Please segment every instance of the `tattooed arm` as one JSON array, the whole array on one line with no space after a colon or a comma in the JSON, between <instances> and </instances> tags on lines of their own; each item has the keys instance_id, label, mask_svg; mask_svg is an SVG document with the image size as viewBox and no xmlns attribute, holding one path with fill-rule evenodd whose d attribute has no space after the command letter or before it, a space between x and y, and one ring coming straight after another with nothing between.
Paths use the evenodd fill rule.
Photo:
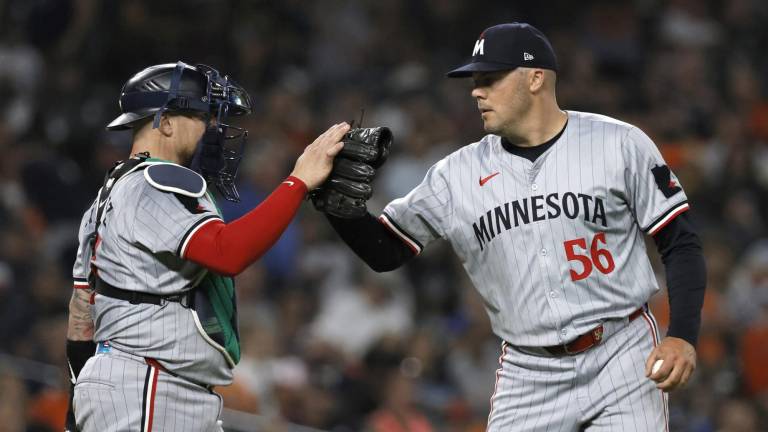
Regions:
<instances>
[{"instance_id":1,"label":"tattooed arm","mask_svg":"<svg viewBox=\"0 0 768 432\"><path fill-rule=\"evenodd\" d=\"M94 332L94 325L91 312L90 301L93 289L87 288L78 288L74 289L69 305L69 311L66 348L68 364L68 372L70 376L72 385L70 389L69 405L65 422L65 430L74 432L78 430L76 425L72 402L74 394L74 385L81 370L87 361L95 353L95 344L93 340Z\"/></svg>"},{"instance_id":2,"label":"tattooed arm","mask_svg":"<svg viewBox=\"0 0 768 432\"><path fill-rule=\"evenodd\" d=\"M76 288L73 292L69 305L69 314L67 335L67 339L73 341L93 341L94 327L90 305L90 298L93 290Z\"/></svg>"}]
</instances>

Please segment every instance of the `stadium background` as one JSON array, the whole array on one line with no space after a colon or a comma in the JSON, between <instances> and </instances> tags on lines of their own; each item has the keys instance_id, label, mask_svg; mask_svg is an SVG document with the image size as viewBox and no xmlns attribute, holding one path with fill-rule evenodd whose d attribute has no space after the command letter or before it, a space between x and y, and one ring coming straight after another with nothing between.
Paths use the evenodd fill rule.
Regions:
<instances>
[{"instance_id":1,"label":"stadium background","mask_svg":"<svg viewBox=\"0 0 768 432\"><path fill-rule=\"evenodd\" d=\"M77 222L113 161L128 156L130 134L106 133L103 126L116 115L118 91L126 78L146 65L181 60L211 64L231 74L250 91L257 110L245 123L252 133L240 179L243 203L224 209L229 220L252 208L288 174L299 151L332 122L355 119L365 107L365 125L389 125L396 135L393 155L376 180L373 212L420 181L427 167L444 155L482 135L481 123L466 82L443 79L443 73L469 55L478 33L489 25L515 20L532 22L550 36L560 60L559 101L563 108L604 113L639 125L654 139L686 188L704 241L709 273L697 372L691 385L671 396L672 431L768 431L768 240L766 236L768 175L768 3L760 0L676 0L511 2L435 0L191 1L0 0L0 423L5 431L60 431L65 405L64 340ZM396 432L398 415L425 419L423 431L483 431L498 362L499 342L491 333L481 304L446 244L433 247L398 273L377 275L366 272L329 229L327 222L307 205L270 254L238 277L244 353L233 387L220 389L226 399L225 425L231 430L299 431L316 430ZM651 304L662 324L668 322L664 291ZM654 252L654 264L661 281L664 273Z\"/></svg>"}]
</instances>

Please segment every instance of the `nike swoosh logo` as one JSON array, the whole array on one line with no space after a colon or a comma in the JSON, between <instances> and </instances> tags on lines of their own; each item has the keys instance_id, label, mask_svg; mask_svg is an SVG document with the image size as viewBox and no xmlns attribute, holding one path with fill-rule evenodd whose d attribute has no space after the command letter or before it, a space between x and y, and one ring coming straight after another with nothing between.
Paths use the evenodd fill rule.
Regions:
<instances>
[{"instance_id":1,"label":"nike swoosh logo","mask_svg":"<svg viewBox=\"0 0 768 432\"><path fill-rule=\"evenodd\" d=\"M292 181L284 181L283 183L290 185L288 186L293 186L294 184L294 182Z\"/></svg>"},{"instance_id":2,"label":"nike swoosh logo","mask_svg":"<svg viewBox=\"0 0 768 432\"><path fill-rule=\"evenodd\" d=\"M498 172L496 172L486 177L482 178L479 179L479 184L481 187L491 179L500 173Z\"/></svg>"}]
</instances>

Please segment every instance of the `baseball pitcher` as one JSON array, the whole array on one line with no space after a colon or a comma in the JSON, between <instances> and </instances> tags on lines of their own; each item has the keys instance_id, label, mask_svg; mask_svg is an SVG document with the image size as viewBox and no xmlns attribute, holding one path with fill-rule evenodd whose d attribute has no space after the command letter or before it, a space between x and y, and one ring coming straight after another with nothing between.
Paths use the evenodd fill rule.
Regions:
<instances>
[{"instance_id":1,"label":"baseball pitcher","mask_svg":"<svg viewBox=\"0 0 768 432\"><path fill-rule=\"evenodd\" d=\"M470 62L448 73L448 77L469 77L474 84L472 92L487 135L451 154L432 166L421 183L404 197L390 202L378 219L368 213L345 220L344 212L328 213L328 219L344 241L375 271L389 271L405 264L436 239L448 240L483 299L495 333L503 340L488 422L488 431L663 431L668 429L667 393L687 383L696 365L695 349L705 286L705 267L700 242L690 222L687 196L650 138L633 125L602 115L559 109L554 91L558 67L553 49L544 34L526 23L510 23L487 28L474 43ZM672 322L663 339L646 302L659 289L645 249L644 235L652 236L665 264Z\"/></svg>"}]
</instances>

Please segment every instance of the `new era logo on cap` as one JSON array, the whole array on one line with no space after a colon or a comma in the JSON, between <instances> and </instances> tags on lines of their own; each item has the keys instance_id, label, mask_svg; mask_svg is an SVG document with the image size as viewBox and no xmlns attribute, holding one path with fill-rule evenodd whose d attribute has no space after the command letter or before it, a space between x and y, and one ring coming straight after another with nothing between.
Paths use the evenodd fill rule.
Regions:
<instances>
[{"instance_id":1,"label":"new era logo on cap","mask_svg":"<svg viewBox=\"0 0 768 432\"><path fill-rule=\"evenodd\" d=\"M557 70L557 64L554 51L546 36L533 26L525 23L509 23L494 26L487 29L480 34L474 45L471 59L464 65L448 73L448 77L469 77L475 72L490 72L514 69L521 66Z\"/></svg>"}]
</instances>

